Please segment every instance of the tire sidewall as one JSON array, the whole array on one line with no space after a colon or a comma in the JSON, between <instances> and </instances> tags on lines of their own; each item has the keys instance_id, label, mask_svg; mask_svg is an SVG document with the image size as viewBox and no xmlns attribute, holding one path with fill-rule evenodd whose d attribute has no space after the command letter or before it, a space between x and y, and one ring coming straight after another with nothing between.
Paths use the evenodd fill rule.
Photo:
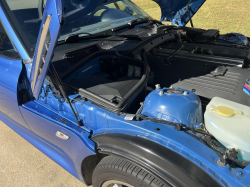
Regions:
<instances>
[{"instance_id":1,"label":"tire sidewall","mask_svg":"<svg viewBox=\"0 0 250 187\"><path fill-rule=\"evenodd\" d=\"M130 175L122 172L122 173L116 170L112 171L113 170L102 170L101 172L97 172L96 171L95 176L92 181L93 181L93 187L102 187L102 186L106 181L113 180L121 181L131 185L135 187L150 187L150 186L146 184L142 181L141 181L137 178Z\"/></svg>"}]
</instances>

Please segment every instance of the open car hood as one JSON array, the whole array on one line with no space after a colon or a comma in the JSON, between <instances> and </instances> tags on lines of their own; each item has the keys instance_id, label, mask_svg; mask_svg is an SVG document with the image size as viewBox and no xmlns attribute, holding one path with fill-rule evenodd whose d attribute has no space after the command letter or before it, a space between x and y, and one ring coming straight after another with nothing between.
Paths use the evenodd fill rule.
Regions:
<instances>
[{"instance_id":1,"label":"open car hood","mask_svg":"<svg viewBox=\"0 0 250 187\"><path fill-rule=\"evenodd\" d=\"M188 14L187 7L189 7L190 16L192 17L196 13L206 0L151 0L157 3L160 7L162 12L161 21L170 21L174 24L178 24L179 26L183 26L187 24L190 19ZM72 21L73 20L78 19L80 15L84 15L88 14L94 10L95 8L104 3L112 2L115 0L84 0L86 1L78 0L61 0L62 2L64 18L70 16Z\"/></svg>"},{"instance_id":2,"label":"open car hood","mask_svg":"<svg viewBox=\"0 0 250 187\"><path fill-rule=\"evenodd\" d=\"M190 19L188 13L187 7L189 7L190 16L193 17L194 14L196 13L206 0L152 0L155 2L160 6L162 12L161 21L170 21L174 24L178 24L179 26L183 26L187 24Z\"/></svg>"}]
</instances>

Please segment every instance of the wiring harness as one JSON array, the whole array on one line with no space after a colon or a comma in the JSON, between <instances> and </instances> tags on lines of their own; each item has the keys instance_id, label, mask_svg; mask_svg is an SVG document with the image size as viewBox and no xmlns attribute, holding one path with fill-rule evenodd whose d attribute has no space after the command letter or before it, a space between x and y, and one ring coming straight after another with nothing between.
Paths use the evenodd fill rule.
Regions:
<instances>
[{"instance_id":1,"label":"wiring harness","mask_svg":"<svg viewBox=\"0 0 250 187\"><path fill-rule=\"evenodd\" d=\"M212 140L212 138L215 139L215 137L211 134L206 132L202 129L194 129L187 126L183 124L179 123L172 122L164 120L153 118L151 118L141 114L136 114L136 119L137 121L146 120L151 121L157 123L165 124L167 125L174 126L176 130L180 131L184 131L186 132L190 131L196 135L198 134L202 134L205 135L202 140L212 149L220 153L223 156L217 161L218 165L223 166L227 165L228 163L233 162L240 166L245 167L249 165L250 163L250 162L238 160L237 157L237 153L238 153L235 149L235 148L226 149L226 151L216 145Z\"/></svg>"}]
</instances>

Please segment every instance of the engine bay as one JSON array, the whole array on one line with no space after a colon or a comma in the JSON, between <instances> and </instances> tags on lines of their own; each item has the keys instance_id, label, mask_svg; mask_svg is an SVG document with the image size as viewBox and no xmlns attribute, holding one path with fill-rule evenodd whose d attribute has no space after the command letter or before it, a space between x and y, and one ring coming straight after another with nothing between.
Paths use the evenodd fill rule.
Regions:
<instances>
[{"instance_id":1,"label":"engine bay","mask_svg":"<svg viewBox=\"0 0 250 187\"><path fill-rule=\"evenodd\" d=\"M179 28L178 32L182 39L179 41L165 43L152 51L148 56L149 65L154 74L154 79L156 83L160 84L164 87L179 88L186 89L195 93L200 97L203 105L203 112L205 112L205 108L209 101L214 97L220 97L226 99L245 105L250 106L250 99L244 91L243 92L244 85L250 74L249 68L250 52L249 42L246 36L235 33L220 35L218 30L206 30L190 28ZM178 50L178 53L168 60L169 56ZM171 30L167 32L174 32ZM180 46L182 48L179 52Z\"/></svg>"},{"instance_id":2,"label":"engine bay","mask_svg":"<svg viewBox=\"0 0 250 187\"><path fill-rule=\"evenodd\" d=\"M246 105L250 105L250 99L245 94L243 90L244 84L249 74L250 50L248 38L240 34L232 33L224 35L220 35L218 30L205 30L186 27L166 26L167 25L158 27L157 33L173 34L175 36L174 40L167 41L155 46L146 53L147 63L131 55L133 50L128 53L121 52L116 48L121 48L126 45L125 51L135 48L141 42L133 40L130 42L119 37L112 37L111 41L107 40L84 45L79 44L71 45L68 49L66 45L57 47L52 61L60 76L65 84L76 90L87 91L96 95L109 102L114 106L122 102L139 82L144 77L148 82L144 81L142 97L146 95L146 87L150 90L154 89L154 84L159 84L163 87L180 88L191 91L199 96L202 102L204 114L206 106L211 99L216 96ZM142 27L139 31L141 36L145 39L145 35L146 29ZM124 33L129 34L133 31L129 30ZM141 103L145 98L140 98ZM212 73L217 71L217 75Z\"/></svg>"},{"instance_id":3,"label":"engine bay","mask_svg":"<svg viewBox=\"0 0 250 187\"><path fill-rule=\"evenodd\" d=\"M68 77L64 79L64 82L69 84L76 88L80 88L85 89L110 101L114 103L118 103L140 80L142 76L144 68L143 69L143 64L131 61L128 63L120 60L112 56L105 56L99 57L93 59L85 64L74 72Z\"/></svg>"},{"instance_id":4,"label":"engine bay","mask_svg":"<svg viewBox=\"0 0 250 187\"><path fill-rule=\"evenodd\" d=\"M241 157L248 154L247 149L224 142L220 138L213 135L206 129L207 117L210 110L208 108L215 98L219 97L228 108L232 107L231 102L237 103L239 107L233 110L241 110L241 106L250 107L250 99L246 85L246 80L250 78L250 45L247 37L236 33L221 35L218 30L206 30L184 27L166 26L159 26L155 35L145 38L145 28L141 33L142 37L137 40L128 40L118 36L112 37L104 41L98 41L83 45L82 43L58 46L55 51L52 63L69 93L73 93L109 111L124 115L133 114L129 119L144 120L149 120L160 123L171 124L178 130L184 130L196 136L221 155L225 155L242 167L246 165L245 161L250 161L247 156ZM244 114L231 116L233 120L245 121L242 129L246 130L246 119L250 119L250 110L244 109ZM58 90L55 86L47 88L49 84L46 84L46 90L58 98ZM214 124L213 129L220 128L220 124ZM234 134L235 139L241 138L239 134ZM239 152L241 160L237 160L237 152ZM53 81L53 74L48 74ZM124 50L118 50L124 45ZM223 118L221 114L216 118ZM133 32L129 29L128 33ZM228 147L232 148L229 152Z\"/></svg>"},{"instance_id":5,"label":"engine bay","mask_svg":"<svg viewBox=\"0 0 250 187\"><path fill-rule=\"evenodd\" d=\"M250 70L248 69L250 60L250 49L247 37L236 33L232 33L224 35L220 35L218 30L207 30L184 27L166 26L160 26L157 32L171 34L175 35L174 40L167 41L149 50L146 54L147 62L134 58L130 53L119 52L118 48L125 46L126 51L128 51L127 46L135 50L140 41L136 41L132 40L131 43L119 37L113 37L111 41L107 40L96 43L83 48L79 43L74 47L70 46L70 50L65 47L57 48L53 59L53 63L62 79L64 83L76 90L92 93L111 103L113 106L117 105L120 111L127 112L121 106L128 93L137 85L144 76L148 82L144 81L142 98L138 100L143 103L146 93L153 89L155 84L159 84L163 87L179 88L188 90L198 95L201 98L204 114L206 106L213 97L219 97L249 106L250 104L250 99L243 90L245 80L249 78ZM139 31L144 39L146 30L142 27ZM129 34L133 31L129 30L125 34ZM149 91L145 91L147 87Z\"/></svg>"}]
</instances>

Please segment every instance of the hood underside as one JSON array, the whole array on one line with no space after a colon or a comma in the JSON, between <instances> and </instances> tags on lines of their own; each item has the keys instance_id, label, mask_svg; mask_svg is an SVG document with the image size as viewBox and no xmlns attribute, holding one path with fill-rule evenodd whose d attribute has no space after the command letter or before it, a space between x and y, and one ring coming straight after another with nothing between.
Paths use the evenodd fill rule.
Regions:
<instances>
[{"instance_id":1,"label":"hood underside","mask_svg":"<svg viewBox=\"0 0 250 187\"><path fill-rule=\"evenodd\" d=\"M185 25L189 22L191 16L192 17L193 17L195 13L196 13L206 0L151 0L157 3L160 7L162 12L161 21L170 21L174 24L176 24L180 26L184 26ZM67 16L72 15L71 19L76 19L81 15L85 15L89 13L95 9L95 8L104 3L113 2L115 2L115 0L84 0L86 1L78 0L62 0L62 3L64 12L64 16ZM190 18L188 12L188 8L190 13ZM79 14L76 13L78 12Z\"/></svg>"},{"instance_id":2,"label":"hood underside","mask_svg":"<svg viewBox=\"0 0 250 187\"><path fill-rule=\"evenodd\" d=\"M189 16L188 11L189 8L190 16L191 17L193 17L195 13L196 13L206 0L152 0L155 2L160 6L162 12L161 21L170 21L174 24L178 24L179 26L183 26L187 24L190 19Z\"/></svg>"}]
</instances>

